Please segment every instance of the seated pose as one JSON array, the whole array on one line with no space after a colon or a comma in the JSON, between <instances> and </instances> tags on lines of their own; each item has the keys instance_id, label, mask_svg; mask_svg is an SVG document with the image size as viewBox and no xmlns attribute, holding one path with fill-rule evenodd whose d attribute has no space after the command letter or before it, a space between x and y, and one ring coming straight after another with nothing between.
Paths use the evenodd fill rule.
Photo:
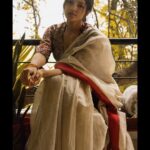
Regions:
<instances>
[{"instance_id":1,"label":"seated pose","mask_svg":"<svg viewBox=\"0 0 150 150\"><path fill-rule=\"evenodd\" d=\"M92 9L93 5L93 0L65 0L63 7L67 21L60 24L56 24L48 27L39 46L37 46L35 55L33 57L30 64L25 67L20 78L25 85L32 86L36 85L42 77L45 78L41 82L35 94L31 117L31 133L27 142L26 147L27 150L105 150L103 149L112 150L134 150L132 142L126 128L126 118L125 113L118 111L122 106L121 100L122 95L115 81L112 77L115 67L115 62L112 53L109 39L97 29L85 22L87 16ZM53 53L56 63L53 70L38 69L47 62L51 52Z\"/></svg>"}]
</instances>

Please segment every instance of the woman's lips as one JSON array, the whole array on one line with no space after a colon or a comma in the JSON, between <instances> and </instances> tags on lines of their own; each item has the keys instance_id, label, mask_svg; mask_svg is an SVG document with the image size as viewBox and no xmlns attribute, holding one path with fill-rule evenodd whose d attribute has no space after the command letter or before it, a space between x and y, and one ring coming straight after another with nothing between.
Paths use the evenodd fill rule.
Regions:
<instances>
[{"instance_id":1,"label":"woman's lips","mask_svg":"<svg viewBox=\"0 0 150 150\"><path fill-rule=\"evenodd\" d=\"M77 15L74 13L68 13L69 18L70 17L73 17Z\"/></svg>"}]
</instances>

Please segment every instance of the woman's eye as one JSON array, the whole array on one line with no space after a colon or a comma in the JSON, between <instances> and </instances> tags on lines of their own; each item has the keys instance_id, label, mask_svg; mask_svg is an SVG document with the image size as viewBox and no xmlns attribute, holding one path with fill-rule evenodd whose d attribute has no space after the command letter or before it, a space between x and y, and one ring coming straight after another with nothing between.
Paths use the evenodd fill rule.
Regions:
<instances>
[{"instance_id":1,"label":"woman's eye","mask_svg":"<svg viewBox=\"0 0 150 150\"><path fill-rule=\"evenodd\" d=\"M68 1L68 4L73 4L73 1Z\"/></svg>"},{"instance_id":2,"label":"woman's eye","mask_svg":"<svg viewBox=\"0 0 150 150\"><path fill-rule=\"evenodd\" d=\"M84 8L84 5L78 5L79 8Z\"/></svg>"}]
</instances>

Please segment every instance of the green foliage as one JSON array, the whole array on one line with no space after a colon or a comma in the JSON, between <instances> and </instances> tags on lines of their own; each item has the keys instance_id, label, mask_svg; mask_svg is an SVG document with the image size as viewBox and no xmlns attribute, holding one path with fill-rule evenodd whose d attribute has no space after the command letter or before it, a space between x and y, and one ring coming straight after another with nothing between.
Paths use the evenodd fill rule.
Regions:
<instances>
[{"instance_id":1,"label":"green foliage","mask_svg":"<svg viewBox=\"0 0 150 150\"><path fill-rule=\"evenodd\" d=\"M38 39L40 38L39 33L39 27L41 23L41 18L39 10L39 7L38 7L41 0L20 0L22 1L16 0L14 4L14 8L17 10L21 10L26 12L27 16L26 19L25 19L29 26L27 27L28 26L24 27L32 32L31 38L33 38L34 40L34 38Z\"/></svg>"},{"instance_id":2,"label":"green foliage","mask_svg":"<svg viewBox=\"0 0 150 150\"><path fill-rule=\"evenodd\" d=\"M117 38L132 38L137 37L137 2L136 0L132 0L126 1L124 3L119 1L111 0L109 5L108 7L108 3L103 5L102 5L100 1L95 1L94 9L95 8L97 15L98 16L99 16L98 22L99 20L99 25L101 25L101 22L107 22L108 26L107 25L109 32L109 37ZM106 30L108 29L106 28L101 28L101 26L99 26L102 32Z\"/></svg>"},{"instance_id":3,"label":"green foliage","mask_svg":"<svg viewBox=\"0 0 150 150\"><path fill-rule=\"evenodd\" d=\"M23 62L25 61L29 61L34 52L33 51L33 46L23 46L23 42L25 37L25 34L23 34L22 38L18 41L17 42L13 48L12 58L13 64L13 96L13 112L14 120L20 118L20 114L22 107L23 109L24 104L24 100L26 92L26 87L21 83L20 79L20 75L22 71L25 66L25 63L18 63L19 61ZM16 111L17 109L17 113Z\"/></svg>"},{"instance_id":4,"label":"green foliage","mask_svg":"<svg viewBox=\"0 0 150 150\"><path fill-rule=\"evenodd\" d=\"M16 78L17 69L17 65L21 51L23 42L25 37L25 35L24 33L20 41L17 42L14 49L13 50L13 59L12 57L13 64L12 62L13 66L13 86L15 84Z\"/></svg>"},{"instance_id":5,"label":"green foliage","mask_svg":"<svg viewBox=\"0 0 150 150\"><path fill-rule=\"evenodd\" d=\"M110 38L136 38L137 36L137 1L135 0L121 1L115 0L111 0L110 3L105 3L105 4L100 1L96 1L94 7L99 18L97 19L99 22L99 30L109 37ZM119 61L121 62L118 62L116 62L116 71L118 71L127 68L131 65L131 62L122 62L120 61L124 60L128 61L137 60L137 45L112 45L112 49L113 55L116 61L120 60ZM121 90L123 91L127 85L128 87L130 83L131 84L133 84L136 82L137 84L137 81L130 82L128 79L129 83L120 86Z\"/></svg>"},{"instance_id":6,"label":"green foliage","mask_svg":"<svg viewBox=\"0 0 150 150\"><path fill-rule=\"evenodd\" d=\"M36 47L32 46L22 46L22 50L20 54L20 56L18 62L29 62L31 59L34 53L35 49L34 48ZM20 74L25 66L27 64L25 63L18 63L17 68L17 79L19 79Z\"/></svg>"},{"instance_id":7,"label":"green foliage","mask_svg":"<svg viewBox=\"0 0 150 150\"><path fill-rule=\"evenodd\" d=\"M26 92L26 87L22 84L20 80L20 76L21 72L24 67L25 64L24 63L20 63L19 65L19 61L27 61L31 58L27 57L31 54L33 47L29 46L23 46L24 38L25 38L25 34L23 34L22 38L18 41L17 42L13 48L13 52L12 54L13 60L12 58L13 64L13 126L13 149L15 150L19 150L24 149L25 144L28 137L28 135L26 135L26 132L24 124L24 117L25 117L27 112L31 106L30 104L26 109L25 107L25 111L22 115L21 112L22 108L24 107L24 103Z\"/></svg>"},{"instance_id":8,"label":"green foliage","mask_svg":"<svg viewBox=\"0 0 150 150\"><path fill-rule=\"evenodd\" d=\"M17 42L14 49L13 50L13 60L12 58L13 64L13 107L14 105L13 110L14 108L13 113L15 114L13 114L15 121L17 117L16 110L16 101L18 101L22 103L21 100L22 100L24 95L25 95L25 88L21 83L19 79L17 79L17 69L19 57L21 52L23 43L25 36L25 35L24 33L20 41ZM19 112L18 115L19 117ZM19 109L21 109L20 107Z\"/></svg>"}]
</instances>

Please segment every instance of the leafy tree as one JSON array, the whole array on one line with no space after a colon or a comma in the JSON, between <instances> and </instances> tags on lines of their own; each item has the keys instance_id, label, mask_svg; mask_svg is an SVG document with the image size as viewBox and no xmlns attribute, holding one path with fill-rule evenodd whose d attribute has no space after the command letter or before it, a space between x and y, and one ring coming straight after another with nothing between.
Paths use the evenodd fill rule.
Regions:
<instances>
[{"instance_id":1,"label":"leafy tree","mask_svg":"<svg viewBox=\"0 0 150 150\"><path fill-rule=\"evenodd\" d=\"M39 11L39 7L38 7L40 3L41 0L18 0L16 1L17 3L13 5L14 8L18 10L23 10L27 12L27 15L26 20L30 25L30 27L24 27L29 30L34 34L30 36L32 37L30 38L36 39L40 39L39 33L39 29L41 22L41 17Z\"/></svg>"},{"instance_id":2,"label":"leafy tree","mask_svg":"<svg viewBox=\"0 0 150 150\"><path fill-rule=\"evenodd\" d=\"M96 26L105 34L110 38L136 38L137 36L137 0L108 0L104 1L96 0L94 2L94 7L93 12L95 16L95 26ZM125 75L129 76L128 72L130 72L127 68L132 68L132 74L136 75L137 64L135 63L131 64L130 62L120 62L123 60L129 61L133 61L137 59L137 45L112 45L112 49L115 60L119 61L116 66L116 73L115 75L120 77ZM23 0L21 1L17 0L17 5L13 6L17 9L21 9L27 11L28 13L27 21L33 25L30 28L26 27L34 33L35 34L31 37L37 39L39 38L38 32L41 20L38 7L40 3L41 0ZM132 83L131 80L122 80L125 84L129 82ZM117 80L119 84L121 80ZM127 74L121 72L125 72L126 70ZM134 68L131 66L133 64Z\"/></svg>"},{"instance_id":3,"label":"leafy tree","mask_svg":"<svg viewBox=\"0 0 150 150\"><path fill-rule=\"evenodd\" d=\"M101 1L97 0L95 2L94 9L94 10L98 23L96 23L96 24L101 31L109 37L112 38L136 38L137 36L137 1L135 0L108 0L108 3L103 4L102 6ZM133 61L137 59L137 45L112 45L112 49L115 60L119 61L116 66L116 70L115 77L133 76L134 74L136 77L137 71L137 64L136 62L131 64L131 63L127 61ZM126 79L122 79L120 80L115 80L121 85L125 84L124 85L129 83L131 84L135 83L135 80ZM125 60L128 62L123 61L121 60Z\"/></svg>"}]
</instances>

